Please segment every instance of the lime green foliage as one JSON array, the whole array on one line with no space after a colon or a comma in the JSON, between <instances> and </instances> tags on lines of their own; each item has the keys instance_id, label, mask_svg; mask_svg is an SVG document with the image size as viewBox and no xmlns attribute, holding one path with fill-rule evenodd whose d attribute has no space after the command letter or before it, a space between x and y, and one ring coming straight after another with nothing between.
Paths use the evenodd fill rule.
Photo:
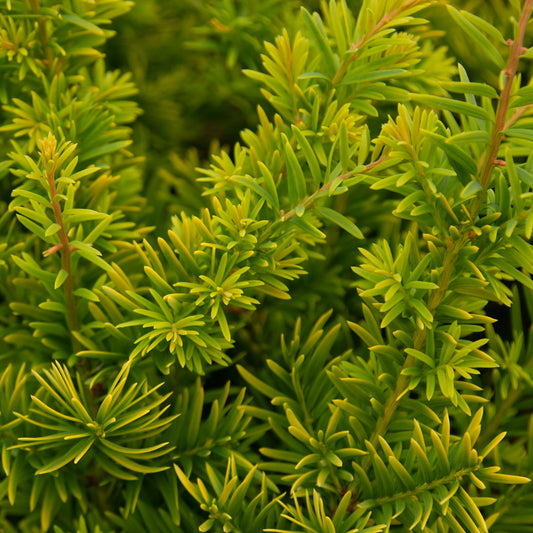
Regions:
<instances>
[{"instance_id":1,"label":"lime green foliage","mask_svg":"<svg viewBox=\"0 0 533 533\"><path fill-rule=\"evenodd\" d=\"M531 414L533 283L533 145L529 23L533 0L491 3L418 0L292 2L241 0L193 2L102 0L6 0L0 7L0 408L0 529L9 533L279 532L362 533L399 532L523 532L532 528L533 418ZM209 162L201 162L211 143Z\"/></svg>"}]
</instances>

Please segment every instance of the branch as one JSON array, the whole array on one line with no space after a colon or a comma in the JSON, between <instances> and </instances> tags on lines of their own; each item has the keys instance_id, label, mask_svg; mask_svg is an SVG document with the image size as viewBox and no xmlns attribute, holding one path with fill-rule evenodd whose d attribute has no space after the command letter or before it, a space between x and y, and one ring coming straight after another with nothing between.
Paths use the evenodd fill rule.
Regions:
<instances>
[{"instance_id":1,"label":"branch","mask_svg":"<svg viewBox=\"0 0 533 533\"><path fill-rule=\"evenodd\" d=\"M478 181L482 185L482 190L474 201L470 211L472 216L472 220L475 219L480 210L487 191L494 166L497 159L499 148L504 137L504 133L506 126L506 118L509 107L513 82L515 78L520 57L523 52L523 43L526 30L533 6L533 0L526 0L520 17L519 24L518 38L511 43L511 48L506 67L503 72L506 78L499 100L496 113L496 118L489 145L486 150L482 159L482 163ZM513 116L511 120L518 118Z\"/></svg>"},{"instance_id":2,"label":"branch","mask_svg":"<svg viewBox=\"0 0 533 533\"><path fill-rule=\"evenodd\" d=\"M407 2L399 7L383 16L367 34L359 40L356 44L352 43L350 46L350 50L352 50L352 54L341 64L332 81L332 84L334 88L339 84L346 73L351 62L357 59L357 53L365 44L385 26L391 22L399 13L414 6L424 0L411 0L413 1Z\"/></svg>"},{"instance_id":3,"label":"branch","mask_svg":"<svg viewBox=\"0 0 533 533\"><path fill-rule=\"evenodd\" d=\"M38 23L39 36L43 47L43 50L46 56L46 60L47 66L51 66L54 58L53 52L49 44L48 31L47 33L46 23L47 19L43 17L40 17ZM40 0L30 0L30 3L32 11L37 14L40 10Z\"/></svg>"},{"instance_id":4,"label":"branch","mask_svg":"<svg viewBox=\"0 0 533 533\"><path fill-rule=\"evenodd\" d=\"M325 192L330 188L332 181L339 179L344 180L356 174L363 174L370 171L375 167L387 160L387 159L383 157L365 166L362 170L357 172L352 171L341 175L325 184L316 191L301 202L298 207L303 206L304 208L308 206L321 194ZM285 222L292 218L296 215L297 208L294 208L286 213L282 210L280 213L280 221Z\"/></svg>"},{"instance_id":5,"label":"branch","mask_svg":"<svg viewBox=\"0 0 533 533\"><path fill-rule=\"evenodd\" d=\"M471 209L472 221L477 216L490 182L490 178L503 137L503 131L505 127L505 120L509 105L513 79L516 74L519 58L522 53L523 41L527 25L533 6L533 0L527 0L525 4L520 18L518 39L512 44L511 51L504 72L507 78L499 99L494 127L492 132L490 144L485 153L483 160L480 182L484 190L476 199ZM402 397L409 392L408 386L411 378L405 375L405 371L415 365L417 359L410 355L407 355L394 390L389 397L384 407L384 414L378 418L375 429L370 439L371 444L375 447L378 443L379 437L384 435ZM430 296L427 307L433 316L444 297L452 278L459 252L469 240L467 228L462 231L461 237L453 241L445 251L442 269L438 283L439 287ZM423 348L427 334L425 328L417 330L413 340L413 348L418 351ZM367 456L363 462L362 467L366 470L370 467L371 459Z\"/></svg>"},{"instance_id":6,"label":"branch","mask_svg":"<svg viewBox=\"0 0 533 533\"><path fill-rule=\"evenodd\" d=\"M58 234L60 243L46 251L44 255L49 255L59 250L61 254L61 268L68 274L63 284L67 311L67 318L71 331L75 331L79 330L72 277L71 260L72 249L70 243L65 227L60 204L58 198L55 180L56 164L56 141L54 137L49 137L41 141L41 156L46 172L52 209L53 209L55 221L60 227ZM74 344L78 341L73 341L73 346Z\"/></svg>"}]
</instances>

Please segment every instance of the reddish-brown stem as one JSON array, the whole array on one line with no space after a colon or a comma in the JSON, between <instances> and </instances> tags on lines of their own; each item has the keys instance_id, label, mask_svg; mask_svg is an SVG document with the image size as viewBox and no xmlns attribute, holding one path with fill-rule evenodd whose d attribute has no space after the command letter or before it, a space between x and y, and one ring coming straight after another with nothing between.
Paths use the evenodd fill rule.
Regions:
<instances>
[{"instance_id":1,"label":"reddish-brown stem","mask_svg":"<svg viewBox=\"0 0 533 533\"><path fill-rule=\"evenodd\" d=\"M48 181L51 199L51 204L54 214L55 221L60 227L58 234L60 241L61 265L62 269L67 273L67 277L63 285L69 325L72 331L77 331L79 327L77 316L71 268L71 256L72 252L68 236L64 224L60 203L56 198L57 192L55 182L55 168L46 173Z\"/></svg>"},{"instance_id":2,"label":"reddish-brown stem","mask_svg":"<svg viewBox=\"0 0 533 533\"><path fill-rule=\"evenodd\" d=\"M332 81L333 87L336 87L342 80L351 62L357 58L357 53L366 42L370 39L381 29L387 24L399 13L411 7L420 2L420 0L414 0L410 2L407 2L401 6L383 16L369 32L360 39L358 43L351 45L352 53L340 66Z\"/></svg>"},{"instance_id":3,"label":"reddish-brown stem","mask_svg":"<svg viewBox=\"0 0 533 533\"><path fill-rule=\"evenodd\" d=\"M520 18L518 26L518 35L516 40L512 43L509 56L506 67L503 72L506 78L504 84L497 107L495 122L491 137L491 142L484 155L478 180L482 187L482 190L474 201L470 211L471 215L475 219L480 210L486 194L500 146L503 139L506 125L506 118L509 107L512 87L517 70L520 57L523 52L523 43L526 30L533 6L533 0L526 0Z\"/></svg>"},{"instance_id":4,"label":"reddish-brown stem","mask_svg":"<svg viewBox=\"0 0 533 533\"><path fill-rule=\"evenodd\" d=\"M312 194L303 200L299 206L307 207L309 205L314 201L316 197L323 193L327 191L331 185L331 181L325 184ZM386 160L385 158L380 158L374 162L368 164L359 172L356 174L361 174L365 173L369 171ZM280 218L282 221L286 221L290 219L296 215L296 207L285 213L280 213ZM354 175L354 172L347 172L347 173L340 175L337 179L343 180L348 178Z\"/></svg>"},{"instance_id":5,"label":"reddish-brown stem","mask_svg":"<svg viewBox=\"0 0 533 533\"><path fill-rule=\"evenodd\" d=\"M43 48L43 50L46 56L46 62L50 67L54 59L53 52L48 43L48 34L46 26L46 18L39 18L38 25L39 35ZM30 0L31 9L34 13L38 13L40 9L40 0Z\"/></svg>"}]
</instances>

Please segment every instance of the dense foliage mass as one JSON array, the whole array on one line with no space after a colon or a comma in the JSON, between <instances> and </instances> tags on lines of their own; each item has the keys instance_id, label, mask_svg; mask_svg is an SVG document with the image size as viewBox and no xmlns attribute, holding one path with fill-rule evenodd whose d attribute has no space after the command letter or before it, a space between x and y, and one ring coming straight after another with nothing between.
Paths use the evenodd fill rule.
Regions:
<instances>
[{"instance_id":1,"label":"dense foliage mass","mask_svg":"<svg viewBox=\"0 0 533 533\"><path fill-rule=\"evenodd\" d=\"M0 529L6 533L341 532L523 533L533 528L533 414L533 280L533 98L530 18L533 1L333 0L318 2L235 0L178 1L78 0L2 0L0 12Z\"/></svg>"}]
</instances>

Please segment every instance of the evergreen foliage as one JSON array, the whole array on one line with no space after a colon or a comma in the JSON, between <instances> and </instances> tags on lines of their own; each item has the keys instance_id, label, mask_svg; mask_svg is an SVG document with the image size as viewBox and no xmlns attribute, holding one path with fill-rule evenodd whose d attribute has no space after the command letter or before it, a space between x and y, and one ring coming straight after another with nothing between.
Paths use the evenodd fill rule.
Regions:
<instances>
[{"instance_id":1,"label":"evergreen foliage","mask_svg":"<svg viewBox=\"0 0 533 533\"><path fill-rule=\"evenodd\" d=\"M108 0L3 0L0 11L0 528L7 533L268 532L365 533L397 532L522 533L533 528L533 414L533 280L533 95L529 22L533 0L498 2L413 0L332 0L313 2L234 0L187 2ZM214 130L218 108L241 109L236 119L222 109ZM140 36L145 25L160 33Z\"/></svg>"}]
</instances>

